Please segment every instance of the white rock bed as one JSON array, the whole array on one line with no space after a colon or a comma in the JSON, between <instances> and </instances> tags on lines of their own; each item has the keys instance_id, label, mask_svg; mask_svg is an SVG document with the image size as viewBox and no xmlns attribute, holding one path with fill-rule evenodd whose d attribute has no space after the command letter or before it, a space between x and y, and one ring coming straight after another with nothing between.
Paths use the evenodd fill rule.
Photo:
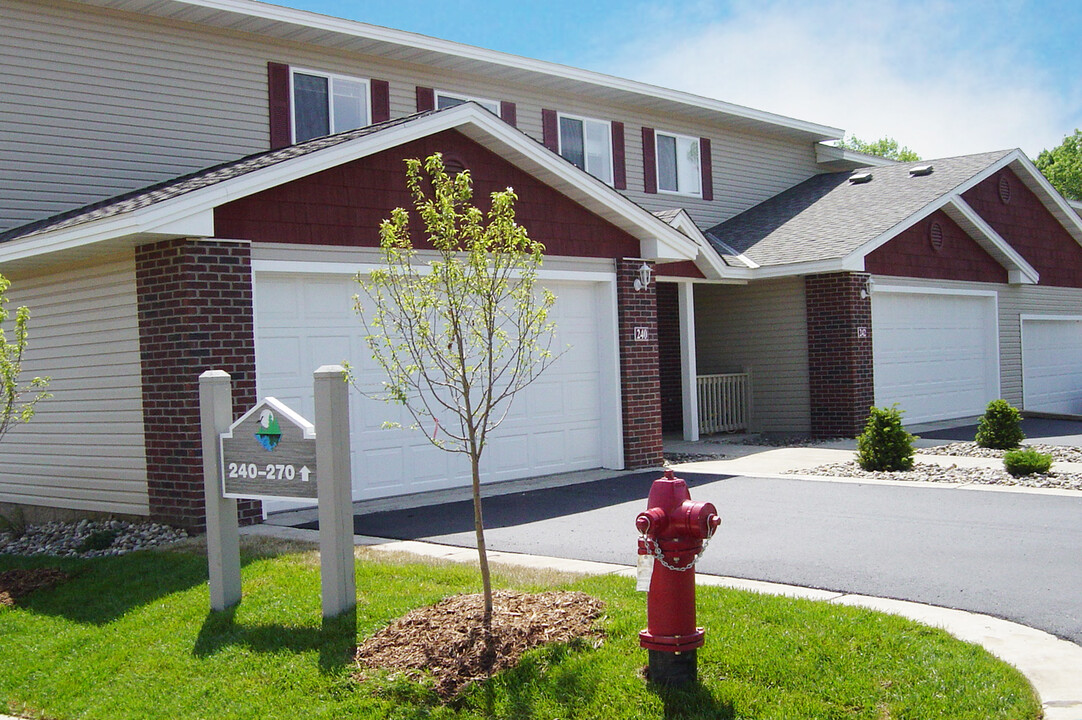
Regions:
<instances>
[{"instance_id":1,"label":"white rock bed","mask_svg":"<svg viewBox=\"0 0 1082 720\"><path fill-rule=\"evenodd\" d=\"M186 538L187 534L184 530L154 523L131 523L126 521L110 520L93 521L84 519L76 522L52 521L38 525L28 525L23 533L17 536L10 532L0 532L0 554L7 554L27 556L52 556L88 558L119 555L134 551L170 544ZM99 539L107 539L111 535L115 535L107 547L99 549L87 548L84 544L94 536Z\"/></svg>"},{"instance_id":2,"label":"white rock bed","mask_svg":"<svg viewBox=\"0 0 1082 720\"><path fill-rule=\"evenodd\" d=\"M1000 468L963 468L956 465L944 466L922 463L915 464L913 469L908 471L864 471L854 460L844 463L837 463L790 472L803 475L925 482L996 485L1022 487L1082 490L1082 474L1054 472L1015 477Z\"/></svg>"},{"instance_id":3,"label":"white rock bed","mask_svg":"<svg viewBox=\"0 0 1082 720\"><path fill-rule=\"evenodd\" d=\"M918 449L916 453L927 455L954 456L993 458L1002 458L1007 451L980 447L974 442L954 442L945 445L929 448ZM1070 446L1061 446L1036 443L1032 444L1024 444L1022 449L1032 449L1042 453L1051 454L1054 460L1063 462L1082 463L1082 448Z\"/></svg>"}]
</instances>

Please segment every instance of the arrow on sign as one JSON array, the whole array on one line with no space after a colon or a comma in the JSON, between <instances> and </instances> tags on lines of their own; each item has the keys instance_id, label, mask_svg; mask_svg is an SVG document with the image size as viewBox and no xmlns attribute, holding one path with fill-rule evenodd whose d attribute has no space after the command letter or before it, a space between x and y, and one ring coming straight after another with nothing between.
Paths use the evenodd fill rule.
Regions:
<instances>
[{"instance_id":1,"label":"arrow on sign","mask_svg":"<svg viewBox=\"0 0 1082 720\"><path fill-rule=\"evenodd\" d=\"M300 474L302 482L309 482L311 472L307 466L302 466L300 470Z\"/></svg>"}]
</instances>

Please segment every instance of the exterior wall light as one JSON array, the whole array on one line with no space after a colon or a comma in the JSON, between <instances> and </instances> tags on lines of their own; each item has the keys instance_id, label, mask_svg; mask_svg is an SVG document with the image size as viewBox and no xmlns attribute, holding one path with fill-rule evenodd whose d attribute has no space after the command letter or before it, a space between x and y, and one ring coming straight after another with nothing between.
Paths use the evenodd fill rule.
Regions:
<instances>
[{"instance_id":1,"label":"exterior wall light","mask_svg":"<svg viewBox=\"0 0 1082 720\"><path fill-rule=\"evenodd\" d=\"M639 277L635 279L633 286L636 291L643 291L647 289L650 283L652 273L652 269L645 261L640 267L638 271Z\"/></svg>"}]
</instances>

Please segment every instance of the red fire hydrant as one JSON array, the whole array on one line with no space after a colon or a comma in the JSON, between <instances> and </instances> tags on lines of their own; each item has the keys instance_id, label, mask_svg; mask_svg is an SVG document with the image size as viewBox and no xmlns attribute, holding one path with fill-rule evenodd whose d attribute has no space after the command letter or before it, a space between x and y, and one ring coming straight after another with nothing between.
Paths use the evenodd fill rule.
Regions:
<instances>
[{"instance_id":1,"label":"red fire hydrant","mask_svg":"<svg viewBox=\"0 0 1082 720\"><path fill-rule=\"evenodd\" d=\"M662 684L678 685L696 681L696 649L703 645L705 630L696 626L695 591L695 564L720 523L715 506L705 502L692 502L685 482L668 469L663 477L653 482L648 499L648 509L637 516L636 527L639 531L638 552L649 575L647 603L647 628L640 632L640 645L648 650L650 680Z\"/></svg>"}]
</instances>

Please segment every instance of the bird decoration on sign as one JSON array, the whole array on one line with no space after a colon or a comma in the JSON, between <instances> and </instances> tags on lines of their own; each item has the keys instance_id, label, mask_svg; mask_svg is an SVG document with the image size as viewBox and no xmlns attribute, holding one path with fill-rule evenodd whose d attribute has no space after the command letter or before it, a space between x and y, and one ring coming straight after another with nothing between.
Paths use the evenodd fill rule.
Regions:
<instances>
[{"instance_id":1,"label":"bird decoration on sign","mask_svg":"<svg viewBox=\"0 0 1082 720\"><path fill-rule=\"evenodd\" d=\"M263 409L260 415L259 423L260 427L255 434L256 439L260 442L264 449L271 451L279 444L282 434L278 421L273 412L268 409Z\"/></svg>"}]
</instances>

